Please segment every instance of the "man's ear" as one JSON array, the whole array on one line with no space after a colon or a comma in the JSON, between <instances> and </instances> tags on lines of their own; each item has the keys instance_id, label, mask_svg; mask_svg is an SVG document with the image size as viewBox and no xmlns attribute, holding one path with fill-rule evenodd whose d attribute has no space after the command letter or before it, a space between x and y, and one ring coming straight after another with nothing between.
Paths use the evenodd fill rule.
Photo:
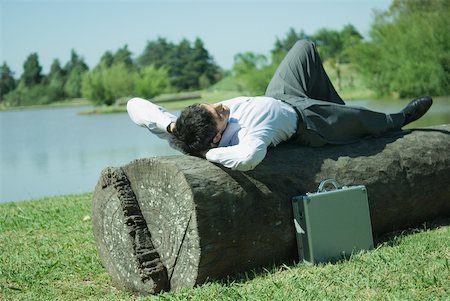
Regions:
<instances>
[{"instance_id":1,"label":"man's ear","mask_svg":"<svg viewBox=\"0 0 450 301\"><path fill-rule=\"evenodd\" d=\"M221 134L222 133L218 132L215 137L214 137L212 141L214 145L215 144L218 144L221 139Z\"/></svg>"}]
</instances>

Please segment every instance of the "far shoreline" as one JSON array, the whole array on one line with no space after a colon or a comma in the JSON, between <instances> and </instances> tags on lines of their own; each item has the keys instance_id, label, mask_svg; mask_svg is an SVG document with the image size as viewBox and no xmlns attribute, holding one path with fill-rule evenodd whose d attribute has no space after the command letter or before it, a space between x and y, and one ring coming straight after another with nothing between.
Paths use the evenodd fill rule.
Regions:
<instances>
[{"instance_id":1,"label":"far shoreline","mask_svg":"<svg viewBox=\"0 0 450 301\"><path fill-rule=\"evenodd\" d=\"M242 91L207 91L198 91L184 92L162 95L154 99L148 99L159 105L170 110L180 110L190 105L197 103L213 103L239 96L249 96L249 93ZM91 107L78 113L81 115L97 115L101 114L126 113L126 100L134 96L130 96L119 100L115 104L110 106L102 105L95 105L89 100L81 98L64 100L55 102L48 104L13 106L5 106L0 104L0 112L5 112L27 110L49 109L53 108L76 107L82 107L84 106ZM361 93L348 93L342 92L341 94L344 101L349 103L358 102L366 102L372 105L384 104L387 102L400 106L406 105L412 98L400 98L393 96L386 96L378 97L369 93L361 91ZM433 96L434 103L450 104L450 95L444 96ZM192 97L186 97L184 96L192 94Z\"/></svg>"},{"instance_id":2,"label":"far shoreline","mask_svg":"<svg viewBox=\"0 0 450 301\"><path fill-rule=\"evenodd\" d=\"M14 106L8 106L0 105L0 112L20 111L25 110L30 110L49 109L54 108L75 107L88 106L92 106L92 104L89 100L80 98L75 98L77 99L70 99L58 101L47 104L24 105Z\"/></svg>"}]
</instances>

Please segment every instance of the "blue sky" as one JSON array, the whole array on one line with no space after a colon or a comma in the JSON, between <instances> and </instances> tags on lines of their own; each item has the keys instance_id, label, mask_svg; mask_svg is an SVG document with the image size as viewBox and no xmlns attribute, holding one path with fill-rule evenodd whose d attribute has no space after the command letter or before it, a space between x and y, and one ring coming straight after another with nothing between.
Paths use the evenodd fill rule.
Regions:
<instances>
[{"instance_id":1,"label":"blue sky","mask_svg":"<svg viewBox=\"0 0 450 301\"><path fill-rule=\"evenodd\" d=\"M160 36L177 43L184 37L193 42L196 37L201 38L210 53L221 67L228 69L232 67L234 55L240 52L250 51L268 55L277 37L284 38L290 27L298 31L302 29L309 35L321 28L340 29L346 24L352 24L366 37L373 21L373 10L387 10L392 0L296 0L285 1L241 0L216 1L184 0L150 0L146 1L104 0L0 0L0 62L6 61L17 77L22 73L22 64L29 54L36 52L45 74L54 58L58 58L63 65L69 60L71 48L75 50L91 68L96 65L104 52L108 50L115 51L126 44L135 57L142 53L148 41L154 40Z\"/></svg>"}]
</instances>

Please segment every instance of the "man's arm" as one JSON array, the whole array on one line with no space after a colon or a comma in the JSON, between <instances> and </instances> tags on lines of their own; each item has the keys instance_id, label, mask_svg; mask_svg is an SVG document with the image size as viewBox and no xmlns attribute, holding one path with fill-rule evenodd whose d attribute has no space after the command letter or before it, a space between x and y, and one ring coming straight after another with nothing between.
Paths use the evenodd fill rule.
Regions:
<instances>
[{"instance_id":1,"label":"man's arm","mask_svg":"<svg viewBox=\"0 0 450 301\"><path fill-rule=\"evenodd\" d=\"M233 146L213 148L206 152L205 156L208 161L219 163L234 170L246 171L254 169L264 158L267 152L267 145L261 140L253 138L249 138Z\"/></svg>"},{"instance_id":2,"label":"man's arm","mask_svg":"<svg viewBox=\"0 0 450 301\"><path fill-rule=\"evenodd\" d=\"M140 126L148 128L152 133L163 139L169 140L170 134L173 129L174 123L177 117L169 112L165 109L150 102L150 101L140 98L131 98L127 103L127 110L129 115L133 122Z\"/></svg>"}]
</instances>

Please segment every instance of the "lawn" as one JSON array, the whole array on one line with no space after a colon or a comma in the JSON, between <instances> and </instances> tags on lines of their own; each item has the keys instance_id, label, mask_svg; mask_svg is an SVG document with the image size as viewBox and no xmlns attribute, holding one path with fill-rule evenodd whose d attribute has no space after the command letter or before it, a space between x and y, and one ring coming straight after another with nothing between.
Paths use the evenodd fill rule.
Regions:
<instances>
[{"instance_id":1,"label":"lawn","mask_svg":"<svg viewBox=\"0 0 450 301\"><path fill-rule=\"evenodd\" d=\"M140 297L128 292L118 291L112 285L108 274L102 266L96 251L91 222L91 194L47 198L39 200L0 204L0 300L211 300L334 300L350 299L369 300L450 300L450 234L449 219L423 225L419 228L401 233L390 234L372 251L354 255L348 261L314 266L302 264L278 266L234 276L219 282L210 282L195 288L161 294L157 296Z\"/></svg>"}]
</instances>

